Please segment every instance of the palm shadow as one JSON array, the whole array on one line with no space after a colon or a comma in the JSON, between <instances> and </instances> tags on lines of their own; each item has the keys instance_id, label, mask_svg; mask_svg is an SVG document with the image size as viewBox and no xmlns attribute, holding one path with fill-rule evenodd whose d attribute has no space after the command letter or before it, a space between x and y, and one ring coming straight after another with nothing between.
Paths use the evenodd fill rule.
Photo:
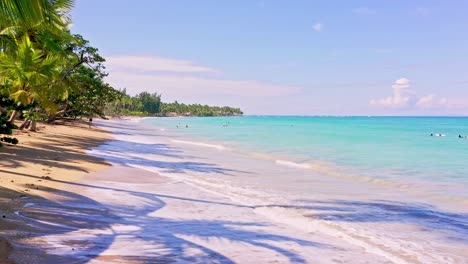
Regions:
<instances>
[{"instance_id":1,"label":"palm shadow","mask_svg":"<svg viewBox=\"0 0 468 264\"><path fill-rule=\"evenodd\" d=\"M368 202L343 200L326 201L312 200L306 200L310 205L303 207L323 212L308 215L310 218L322 220L342 222L386 222L409 223L417 225L424 229L433 230L444 233L447 238L452 240L468 242L468 214L447 212L428 204L422 204L384 200L377 200Z\"/></svg>"},{"instance_id":2,"label":"palm shadow","mask_svg":"<svg viewBox=\"0 0 468 264\"><path fill-rule=\"evenodd\" d=\"M200 159L200 158L184 154L184 152L180 149L167 144L157 143L139 143L121 140L112 140L93 149L92 155L112 163L124 165L155 167L163 170L163 172L170 173L188 173L192 172L205 173L215 173L229 176L233 174L234 172L246 174L251 174L251 172L233 169L224 168L212 163L191 161L182 161L187 159ZM180 159L181 161L164 161L156 159L151 159L138 156L142 154L144 155L159 156L169 158Z\"/></svg>"},{"instance_id":3,"label":"palm shadow","mask_svg":"<svg viewBox=\"0 0 468 264\"><path fill-rule=\"evenodd\" d=\"M23 221L32 226L32 230L27 230L27 235L31 238L35 237L52 240L55 245L48 249L47 261L61 263L66 259L71 263L86 263L92 259L100 258L104 252L123 239L128 241L131 252L133 243L137 247L133 253L125 250L122 254L117 253L114 257L121 258L125 261L134 261L146 263L167 263L181 261L192 263L234 263L231 259L216 251L187 239L195 237L205 241L212 239L223 239L273 251L287 258L294 263L306 263L305 259L297 253L277 245L282 242L292 242L309 247L332 248L324 244L258 231L245 230L246 227L262 227L264 224L236 221L198 220L176 219L150 216L167 205L161 198L188 201L196 203L217 203L213 201L199 200L183 197L124 190L115 188L74 183L70 181L68 184L86 187L91 193L96 191L116 194L120 202L106 203L99 202L85 195L39 186L42 191L53 194L58 202L30 195L26 206L12 217L14 221ZM246 207L242 205L226 203L218 203L224 205ZM198 253L187 254L187 249L195 249ZM138 204L124 202L126 201L139 201Z\"/></svg>"}]
</instances>

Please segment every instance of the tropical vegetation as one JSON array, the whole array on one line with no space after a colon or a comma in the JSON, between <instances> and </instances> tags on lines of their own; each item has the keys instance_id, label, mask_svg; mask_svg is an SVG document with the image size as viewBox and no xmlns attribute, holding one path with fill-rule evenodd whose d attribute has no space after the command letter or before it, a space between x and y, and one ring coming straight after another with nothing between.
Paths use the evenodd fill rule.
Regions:
<instances>
[{"instance_id":1,"label":"tropical vegetation","mask_svg":"<svg viewBox=\"0 0 468 264\"><path fill-rule=\"evenodd\" d=\"M105 114L118 115L161 115L172 114L177 115L188 114L198 116L208 116L241 114L240 109L225 107L215 107L161 102L161 94L143 92L135 96L127 95L126 91L116 90L104 81L105 74L103 64L105 60L83 36L70 33L70 12L74 4L74 0L0 0L0 142L15 144L18 140L11 138L12 130L17 128L14 124L15 120L22 119L19 129L36 130L36 122L40 120L51 122L59 118L84 116L88 117L97 116L105 118Z\"/></svg>"},{"instance_id":2,"label":"tropical vegetation","mask_svg":"<svg viewBox=\"0 0 468 264\"><path fill-rule=\"evenodd\" d=\"M108 105L106 112L110 115L150 116L224 116L243 115L242 111L238 108L234 108L226 106L222 107L196 104L188 104L180 103L176 101L172 103L166 103L161 101L161 94L154 93L142 92L134 96L128 95L124 89L121 93L121 97Z\"/></svg>"}]
</instances>

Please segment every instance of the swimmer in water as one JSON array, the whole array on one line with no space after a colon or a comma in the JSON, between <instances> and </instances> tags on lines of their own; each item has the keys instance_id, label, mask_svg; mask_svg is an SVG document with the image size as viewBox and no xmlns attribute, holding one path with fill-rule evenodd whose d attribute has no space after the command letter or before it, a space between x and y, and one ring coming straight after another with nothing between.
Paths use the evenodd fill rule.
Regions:
<instances>
[{"instance_id":1,"label":"swimmer in water","mask_svg":"<svg viewBox=\"0 0 468 264\"><path fill-rule=\"evenodd\" d=\"M463 136L459 134L458 137L459 138L465 138Z\"/></svg>"}]
</instances>

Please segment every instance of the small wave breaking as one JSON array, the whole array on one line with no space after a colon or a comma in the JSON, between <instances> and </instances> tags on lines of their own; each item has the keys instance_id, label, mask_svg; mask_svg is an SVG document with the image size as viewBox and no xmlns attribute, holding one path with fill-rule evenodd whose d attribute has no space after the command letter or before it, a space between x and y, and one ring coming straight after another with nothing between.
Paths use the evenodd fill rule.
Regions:
<instances>
[{"instance_id":1,"label":"small wave breaking","mask_svg":"<svg viewBox=\"0 0 468 264\"><path fill-rule=\"evenodd\" d=\"M275 160L275 163L286 166L290 167L306 169L310 169L311 167L311 165L303 163L298 163L290 161L284 160Z\"/></svg>"},{"instance_id":2,"label":"small wave breaking","mask_svg":"<svg viewBox=\"0 0 468 264\"><path fill-rule=\"evenodd\" d=\"M221 145L211 144L200 142L189 141L177 140L171 140L171 142L176 143L192 145L205 147L212 148L220 150L225 150L226 148L225 146Z\"/></svg>"}]
</instances>

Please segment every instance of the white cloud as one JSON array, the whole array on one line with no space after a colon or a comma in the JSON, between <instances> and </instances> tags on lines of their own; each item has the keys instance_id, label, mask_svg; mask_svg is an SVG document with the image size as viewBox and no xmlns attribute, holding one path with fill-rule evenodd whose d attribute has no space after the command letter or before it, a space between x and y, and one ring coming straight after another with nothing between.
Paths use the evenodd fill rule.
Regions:
<instances>
[{"instance_id":1,"label":"white cloud","mask_svg":"<svg viewBox=\"0 0 468 264\"><path fill-rule=\"evenodd\" d=\"M253 80L234 80L211 78L192 76L168 75L150 75L120 72L112 72L106 80L115 87L120 88L127 87L128 92L135 93L143 91L159 92L174 98L181 97L186 97L192 95L209 95L230 96L232 95L250 97L277 96L292 94L297 92L302 88L295 86L279 85Z\"/></svg>"},{"instance_id":2,"label":"white cloud","mask_svg":"<svg viewBox=\"0 0 468 264\"><path fill-rule=\"evenodd\" d=\"M322 32L323 28L323 25L321 23L317 23L313 25L313 29L318 32Z\"/></svg>"},{"instance_id":3,"label":"white cloud","mask_svg":"<svg viewBox=\"0 0 468 264\"><path fill-rule=\"evenodd\" d=\"M408 88L410 88L410 80L406 78L401 78L396 80L392 86L393 90L393 95L384 98L378 99L372 99L370 102L371 105L376 106L388 107L397 108L401 108L408 107L412 100L412 91Z\"/></svg>"},{"instance_id":4,"label":"white cloud","mask_svg":"<svg viewBox=\"0 0 468 264\"><path fill-rule=\"evenodd\" d=\"M126 88L130 94L134 94L145 91L162 93L165 100L191 100L189 98L218 97L221 105L223 100L227 101L228 97L235 96L246 98L271 97L294 94L300 91L302 88L298 86L288 85L282 85L256 80L234 80L221 78L219 74L212 75L221 71L195 64L190 61L170 59L170 58L134 56L112 56L108 58L106 65L109 75L105 80L118 89Z\"/></svg>"},{"instance_id":5,"label":"white cloud","mask_svg":"<svg viewBox=\"0 0 468 264\"><path fill-rule=\"evenodd\" d=\"M361 8L356 8L352 9L352 12L356 14L364 15L368 15L375 14L376 12L376 11L367 7L359 7Z\"/></svg>"},{"instance_id":6,"label":"white cloud","mask_svg":"<svg viewBox=\"0 0 468 264\"><path fill-rule=\"evenodd\" d=\"M446 98L438 98L434 95L432 94L421 97L416 103L416 107L426 109L433 108L437 108L446 107L448 102Z\"/></svg>"},{"instance_id":7,"label":"white cloud","mask_svg":"<svg viewBox=\"0 0 468 264\"><path fill-rule=\"evenodd\" d=\"M417 108L426 109L467 109L468 107L468 99L466 98L444 98L446 97L441 98L436 96L437 95L430 94L420 98L416 103L415 105Z\"/></svg>"},{"instance_id":8,"label":"white cloud","mask_svg":"<svg viewBox=\"0 0 468 264\"><path fill-rule=\"evenodd\" d=\"M207 67L197 65L190 61L186 60L182 60L158 57L156 56L111 56L106 58L106 67L111 70L132 71L153 71L168 72L191 73L218 73L219 71L215 69Z\"/></svg>"},{"instance_id":9,"label":"white cloud","mask_svg":"<svg viewBox=\"0 0 468 264\"><path fill-rule=\"evenodd\" d=\"M410 84L410 80L406 78L401 78L397 80L396 80L394 84L395 85L392 85L393 88L400 89L404 89L409 88Z\"/></svg>"},{"instance_id":10,"label":"white cloud","mask_svg":"<svg viewBox=\"0 0 468 264\"><path fill-rule=\"evenodd\" d=\"M370 105L388 108L403 108L407 109L410 108L426 110L468 110L468 98L453 98L439 97L433 94L429 94L418 98L410 88L410 80L406 78L401 78L396 80L392 86L393 91L393 95L385 98L369 100Z\"/></svg>"}]
</instances>

